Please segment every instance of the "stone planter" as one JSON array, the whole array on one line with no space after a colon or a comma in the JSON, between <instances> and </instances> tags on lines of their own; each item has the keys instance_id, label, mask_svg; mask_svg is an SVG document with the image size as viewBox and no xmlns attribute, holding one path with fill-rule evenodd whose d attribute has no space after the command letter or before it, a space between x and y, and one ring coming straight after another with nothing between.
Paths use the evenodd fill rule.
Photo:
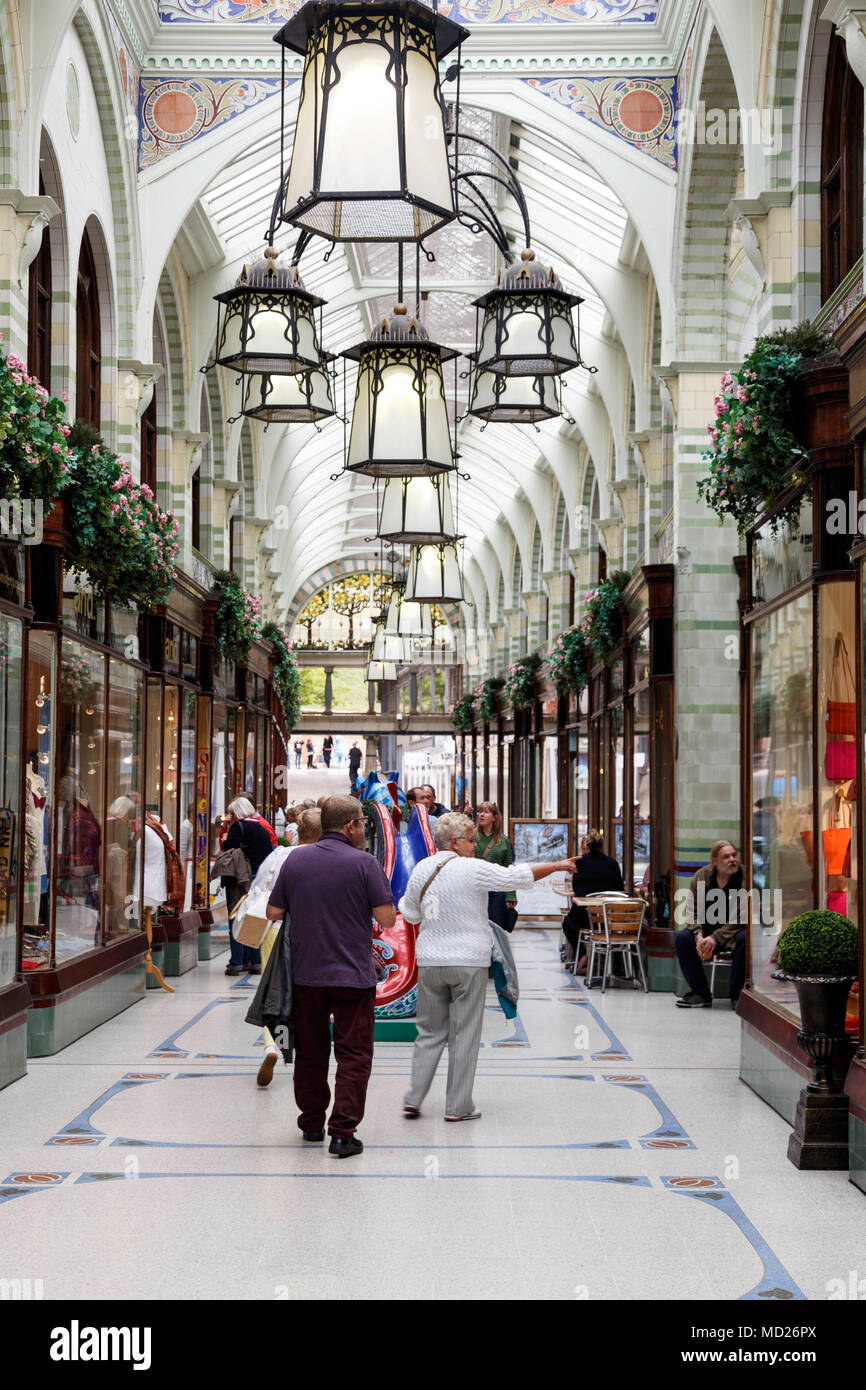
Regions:
<instances>
[{"instance_id":1,"label":"stone planter","mask_svg":"<svg viewBox=\"0 0 866 1390\"><path fill-rule=\"evenodd\" d=\"M793 1132L789 1139L788 1158L797 1168L813 1170L848 1170L848 1099L843 1093L844 1078L834 1076L834 1061L850 1054L851 1044L845 1032L846 1005L853 979L849 976L802 976L784 975L796 986L800 1007L802 1028L797 1037L797 1044L809 1059L815 1077L800 1094Z\"/></svg>"}]
</instances>

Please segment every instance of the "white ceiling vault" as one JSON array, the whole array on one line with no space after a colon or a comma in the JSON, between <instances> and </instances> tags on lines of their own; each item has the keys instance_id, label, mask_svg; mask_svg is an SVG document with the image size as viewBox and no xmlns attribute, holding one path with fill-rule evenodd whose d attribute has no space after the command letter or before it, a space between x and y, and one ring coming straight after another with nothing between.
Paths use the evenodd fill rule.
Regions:
<instances>
[{"instance_id":1,"label":"white ceiling vault","mask_svg":"<svg viewBox=\"0 0 866 1390\"><path fill-rule=\"evenodd\" d=\"M458 424L460 525L471 598L496 621L501 571L509 600L515 543L528 576L536 524L541 527L545 569L553 562L553 518L561 491L577 545L579 504L586 494L586 470L595 470L603 518L618 508L611 486L637 467L626 435L650 423L648 348L655 286L665 339L674 333L670 263L676 190L671 148L646 144L637 119L627 131L622 82L639 98L662 80L674 106L697 0L572 0L553 21L543 0L496 0L481 9L488 22L472 21L473 0L443 4L473 31L463 48L462 118L509 160L526 193L537 257L554 267L567 288L581 295L582 356L599 370L594 378L580 368L563 379L564 418L537 428L480 424L467 417ZM258 4L259 22L242 22L253 10L242 0L155 0L161 24L151 14L141 80L167 83L199 100L201 86L255 74L260 90L247 80L237 114L167 152L139 154L140 211L148 260L142 314L153 304L167 263L177 254L191 277L187 308L189 349L199 367L211 353L216 317L211 295L231 285L242 266L261 253L280 168L280 100L266 84L279 74L279 50L272 40L275 24L296 5ZM248 516L289 519L265 535L277 606L286 615L307 577L336 560L367 555L375 567L376 492L371 480L342 472L344 424L337 418L321 426L273 426L259 435L257 495L245 503ZM305 286L324 299L322 346L337 353L361 340L396 301L396 249L379 245L335 247L313 242L300 263ZM436 262L420 261L421 315L432 336L463 350L474 345L475 312L470 303L496 280L497 255L490 241L454 224L429 240ZM499 193L497 210L516 250L524 243L518 207ZM226 432L225 475L241 478L237 425ZM286 149L291 147L299 86L293 79L286 88ZM456 413L466 409L466 359L457 362ZM414 249L406 250L406 300L415 298ZM227 416L238 410L237 388L223 377ZM347 363L344 385L349 412L354 394L355 364ZM283 227L276 241L281 251L293 247L297 232ZM342 414L344 371L340 363L336 405ZM454 391L453 372L445 368L449 399ZM190 384L190 406L201 388Z\"/></svg>"}]
</instances>

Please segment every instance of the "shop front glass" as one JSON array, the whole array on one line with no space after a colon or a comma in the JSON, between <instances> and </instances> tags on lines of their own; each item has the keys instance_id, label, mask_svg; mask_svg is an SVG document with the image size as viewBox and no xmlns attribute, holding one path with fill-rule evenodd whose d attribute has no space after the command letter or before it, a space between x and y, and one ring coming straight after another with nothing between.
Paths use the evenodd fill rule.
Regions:
<instances>
[{"instance_id":1,"label":"shop front glass","mask_svg":"<svg viewBox=\"0 0 866 1390\"><path fill-rule=\"evenodd\" d=\"M135 842L142 804L141 765L143 726L144 681L141 671L113 658L109 660L109 709L107 757L107 813L105 831L105 942L111 941L139 929L140 885L135 882Z\"/></svg>"},{"instance_id":2,"label":"shop front glass","mask_svg":"<svg viewBox=\"0 0 866 1390\"><path fill-rule=\"evenodd\" d=\"M21 838L19 824L20 762L22 712L22 623L13 617L0 613L0 744L2 751L0 762L0 988L13 982L16 974L18 865ZM29 849L31 874L37 849L35 833L28 838L25 822L25 870ZM31 815L25 804L25 815Z\"/></svg>"},{"instance_id":3,"label":"shop front glass","mask_svg":"<svg viewBox=\"0 0 866 1390\"><path fill-rule=\"evenodd\" d=\"M166 684L164 693L162 730L163 734L162 755L162 819L177 847L180 770L181 724L181 693L176 686Z\"/></svg>"},{"instance_id":4,"label":"shop front glass","mask_svg":"<svg viewBox=\"0 0 866 1390\"><path fill-rule=\"evenodd\" d=\"M818 904L858 922L856 783L859 772L856 761L855 608L854 585L849 583L827 583L820 586L818 614L818 781L817 792L821 831L819 850Z\"/></svg>"},{"instance_id":5,"label":"shop front glass","mask_svg":"<svg viewBox=\"0 0 866 1390\"><path fill-rule=\"evenodd\" d=\"M54 719L55 713L57 639L52 633L30 631L28 648L25 718L25 822L24 829L22 935L22 969L26 971L47 967L51 964L50 909L54 880L53 831L53 795L55 767Z\"/></svg>"},{"instance_id":6,"label":"shop front glass","mask_svg":"<svg viewBox=\"0 0 866 1390\"><path fill-rule=\"evenodd\" d=\"M632 750L632 782L634 807L633 826L633 886L635 891L641 887L649 888L650 846L650 739L648 718L640 713L641 694L648 696L648 689L635 696L635 723Z\"/></svg>"},{"instance_id":7,"label":"shop front glass","mask_svg":"<svg viewBox=\"0 0 866 1390\"><path fill-rule=\"evenodd\" d=\"M103 783L106 732L105 701L106 657L64 636L61 657L58 733L59 770L57 819L58 855L55 930L55 956L57 964L99 946L104 899L102 877L103 829L104 822Z\"/></svg>"},{"instance_id":8,"label":"shop front glass","mask_svg":"<svg viewBox=\"0 0 866 1390\"><path fill-rule=\"evenodd\" d=\"M796 993L790 983L775 980L775 952L780 932L797 915L813 906L814 810L812 711L813 681L813 595L807 592L752 624L752 765L751 769L753 885L760 893L760 911L752 910L752 977L758 990L797 1014Z\"/></svg>"}]
</instances>

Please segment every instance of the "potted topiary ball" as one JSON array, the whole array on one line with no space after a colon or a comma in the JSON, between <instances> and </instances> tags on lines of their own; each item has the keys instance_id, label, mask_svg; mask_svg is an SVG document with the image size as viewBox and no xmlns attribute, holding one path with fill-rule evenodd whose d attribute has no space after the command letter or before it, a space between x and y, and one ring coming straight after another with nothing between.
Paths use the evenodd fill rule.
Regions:
<instances>
[{"instance_id":1,"label":"potted topiary ball","mask_svg":"<svg viewBox=\"0 0 866 1390\"><path fill-rule=\"evenodd\" d=\"M780 976L795 984L800 1004L802 1031L796 1040L811 1061L816 1076L807 1089L826 1093L838 1093L842 1086L832 1078L832 1062L846 1047L845 1022L846 1005L851 986L857 977L858 963L857 928L848 918L828 910L810 910L794 918L778 940L777 958L781 968Z\"/></svg>"}]
</instances>

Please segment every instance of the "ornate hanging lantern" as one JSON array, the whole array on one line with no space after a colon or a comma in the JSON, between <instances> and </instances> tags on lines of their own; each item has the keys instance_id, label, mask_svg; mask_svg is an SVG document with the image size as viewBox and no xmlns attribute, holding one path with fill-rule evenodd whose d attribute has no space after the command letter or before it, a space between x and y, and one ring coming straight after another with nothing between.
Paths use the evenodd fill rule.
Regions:
<instances>
[{"instance_id":1,"label":"ornate hanging lantern","mask_svg":"<svg viewBox=\"0 0 866 1390\"><path fill-rule=\"evenodd\" d=\"M397 543L415 543L453 540L456 535L449 478L446 474L430 477L392 477L387 480L381 501L377 537Z\"/></svg>"},{"instance_id":2,"label":"ornate hanging lantern","mask_svg":"<svg viewBox=\"0 0 866 1390\"><path fill-rule=\"evenodd\" d=\"M371 650L371 659L377 661L391 662L402 666L411 664L413 659L412 644L409 638L388 634L383 627L377 627Z\"/></svg>"},{"instance_id":3,"label":"ornate hanging lantern","mask_svg":"<svg viewBox=\"0 0 866 1390\"><path fill-rule=\"evenodd\" d=\"M244 267L234 287L215 296L219 308L214 363L243 373L295 374L319 368L322 360L316 329L314 311L326 302L304 290L297 266L277 266L277 250L269 245L261 259L250 268Z\"/></svg>"},{"instance_id":4,"label":"ornate hanging lantern","mask_svg":"<svg viewBox=\"0 0 866 1390\"><path fill-rule=\"evenodd\" d=\"M397 669L394 663L370 660L366 669L365 678L368 682L393 681L397 680Z\"/></svg>"},{"instance_id":5,"label":"ornate hanging lantern","mask_svg":"<svg viewBox=\"0 0 866 1390\"><path fill-rule=\"evenodd\" d=\"M263 375L250 373L245 376L242 415L269 423L303 423L314 422L335 415L328 363L334 360L333 354L323 354L320 366L307 372L284 375Z\"/></svg>"},{"instance_id":6,"label":"ornate hanging lantern","mask_svg":"<svg viewBox=\"0 0 866 1390\"><path fill-rule=\"evenodd\" d=\"M453 184L446 149L444 108L438 76L438 61L462 42L469 32L416 0L356 0L350 3L310 0L275 36L276 42L305 58L293 149L281 219L334 241L418 241L454 218Z\"/></svg>"},{"instance_id":7,"label":"ornate hanging lantern","mask_svg":"<svg viewBox=\"0 0 866 1390\"><path fill-rule=\"evenodd\" d=\"M440 545L433 544L411 547L405 594L406 600L422 604L449 602L462 602L464 598L463 583L459 565L456 544L451 543Z\"/></svg>"},{"instance_id":8,"label":"ornate hanging lantern","mask_svg":"<svg viewBox=\"0 0 866 1390\"><path fill-rule=\"evenodd\" d=\"M501 272L497 286L474 302L484 313L479 347L476 356L478 369L517 376L558 375L582 364L579 348L576 343L571 310L583 302L582 297L566 292L551 266L548 270L536 263L534 251L527 249L521 253L521 262L512 264Z\"/></svg>"},{"instance_id":9,"label":"ornate hanging lantern","mask_svg":"<svg viewBox=\"0 0 866 1390\"><path fill-rule=\"evenodd\" d=\"M476 370L473 375L472 395L468 413L487 422L534 424L541 420L557 417L562 414L556 388L556 378L550 375L526 376L507 376L498 372Z\"/></svg>"},{"instance_id":10,"label":"ornate hanging lantern","mask_svg":"<svg viewBox=\"0 0 866 1390\"><path fill-rule=\"evenodd\" d=\"M415 643L421 640L431 640L433 633L432 617L428 605L406 599L397 591L391 598L385 626L385 635L411 639Z\"/></svg>"},{"instance_id":11,"label":"ornate hanging lantern","mask_svg":"<svg viewBox=\"0 0 866 1390\"><path fill-rule=\"evenodd\" d=\"M454 359L456 351L431 342L421 324L407 313L406 305L398 304L391 319L383 321L369 340L346 351L342 356L359 362L356 391L346 465L349 470L375 477L426 476L452 471L455 467L443 383L442 363Z\"/></svg>"}]
</instances>

